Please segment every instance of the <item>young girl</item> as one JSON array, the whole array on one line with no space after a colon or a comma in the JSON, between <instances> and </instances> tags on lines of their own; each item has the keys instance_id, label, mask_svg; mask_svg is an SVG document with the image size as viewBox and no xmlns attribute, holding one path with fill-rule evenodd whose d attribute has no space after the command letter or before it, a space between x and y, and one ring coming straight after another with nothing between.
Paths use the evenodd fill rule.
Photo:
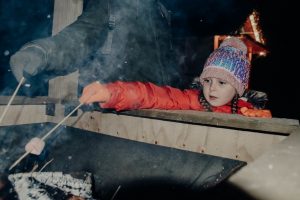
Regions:
<instances>
[{"instance_id":1,"label":"young girl","mask_svg":"<svg viewBox=\"0 0 300 200\"><path fill-rule=\"evenodd\" d=\"M203 89L191 89L181 90L167 86L160 87L151 83L133 82L122 82L118 81L113 83L103 84L96 82L86 86L83 91L80 102L87 104L95 102L99 102L102 108L112 108L118 111L122 110L139 109L147 109L151 108L155 109L192 110L229 113L235 113L253 117L271 117L270 110L263 110L255 109L254 105L244 99L246 98L241 98L245 91L248 82L250 65L246 56L247 48L243 42L237 38L232 37L225 40L208 58L206 62L202 73L200 76L200 82Z\"/></svg>"},{"instance_id":2,"label":"young girl","mask_svg":"<svg viewBox=\"0 0 300 200\"><path fill-rule=\"evenodd\" d=\"M252 117L263 117L270 118L271 114L269 110L258 109L245 97L253 96L253 94L244 94L248 82L250 65L246 57L247 48L243 42L237 38L232 37L226 40L209 56L206 62L202 73L200 76L201 89L191 89L181 90L167 86L160 87L151 83L133 82L123 82L119 81L107 84L102 84L98 82L91 83L84 88L82 96L80 98L80 102L87 104L95 102L99 102L102 108L112 108L118 111L122 110L156 108L157 109L170 109L193 110L239 114ZM26 151L39 155L44 147L44 142L38 138L33 138L25 147Z\"/></svg>"}]
</instances>

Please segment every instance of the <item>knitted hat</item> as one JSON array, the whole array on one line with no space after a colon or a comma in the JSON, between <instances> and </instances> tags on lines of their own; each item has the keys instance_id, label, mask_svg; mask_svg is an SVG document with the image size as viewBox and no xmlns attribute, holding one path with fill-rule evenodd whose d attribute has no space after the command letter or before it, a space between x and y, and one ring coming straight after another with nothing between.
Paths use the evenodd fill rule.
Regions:
<instances>
[{"instance_id":1,"label":"knitted hat","mask_svg":"<svg viewBox=\"0 0 300 200\"><path fill-rule=\"evenodd\" d=\"M222 42L219 48L212 52L206 61L203 70L202 74L200 76L200 82L203 84L204 79L210 77L219 78L231 84L237 91L241 97L244 92L248 84L249 76L250 64L246 56L247 52L247 48L245 44L239 39L235 37L230 37Z\"/></svg>"}]
</instances>

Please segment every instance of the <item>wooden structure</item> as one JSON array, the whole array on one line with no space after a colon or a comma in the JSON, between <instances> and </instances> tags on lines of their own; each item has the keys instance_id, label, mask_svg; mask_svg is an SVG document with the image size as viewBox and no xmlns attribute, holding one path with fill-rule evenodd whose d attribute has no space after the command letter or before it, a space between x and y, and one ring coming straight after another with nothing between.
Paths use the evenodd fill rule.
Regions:
<instances>
[{"instance_id":1,"label":"wooden structure","mask_svg":"<svg viewBox=\"0 0 300 200\"><path fill-rule=\"evenodd\" d=\"M288 199L298 199L298 193L299 179L296 179L299 173L300 139L300 130L298 121L289 119L270 119L250 118L237 115L191 111L135 110L137 111L128 111L119 113L83 112L79 110L76 116L70 118L66 121L65 125L77 128L135 141L174 148L194 152L245 161L250 164L231 177L230 181L242 188L245 188L252 195L260 197L263 199L282 199L286 197L291 197ZM60 100L47 98L38 98L30 99L22 97L17 97L11 107L1 126L36 123L50 122L57 123L63 119L65 110L68 104L62 105ZM60 106L53 117L45 114L49 109L50 105ZM0 97L0 113L3 112L5 105L8 101L8 97ZM276 187L277 198L269 194L274 192L274 187ZM283 179L285 182L283 187L278 179ZM288 176L292 181L284 180ZM274 181L270 186L269 181ZM257 185L262 187L253 187Z\"/></svg>"},{"instance_id":2,"label":"wooden structure","mask_svg":"<svg viewBox=\"0 0 300 200\"><path fill-rule=\"evenodd\" d=\"M54 6L53 25L52 31L52 35L59 33L62 29L75 21L77 17L81 15L83 7L83 0L55 0ZM65 76L60 76L53 79L49 81L49 88L48 93L49 97L55 98L66 99L64 98L71 99L77 97L78 71L77 71Z\"/></svg>"},{"instance_id":3,"label":"wooden structure","mask_svg":"<svg viewBox=\"0 0 300 200\"><path fill-rule=\"evenodd\" d=\"M254 55L258 55L262 56L267 54L268 52L264 46L264 45L257 42L252 38L246 35L238 35L234 37L236 37L240 38L246 45L248 50L247 55L248 58L251 63L253 56ZM215 35L214 38L214 49L218 48L221 42L228 37L231 37L227 35Z\"/></svg>"},{"instance_id":4,"label":"wooden structure","mask_svg":"<svg viewBox=\"0 0 300 200\"><path fill-rule=\"evenodd\" d=\"M235 36L241 39L246 44L248 52L247 53L248 58L251 63L252 60L253 55L265 56L268 52L265 46L264 47L265 40L259 25L259 14L255 11L253 11L247 18L242 27ZM214 38L214 49L218 48L221 42L228 37L230 37L230 35L215 35Z\"/></svg>"},{"instance_id":5,"label":"wooden structure","mask_svg":"<svg viewBox=\"0 0 300 200\"><path fill-rule=\"evenodd\" d=\"M194 152L245 161L250 164L230 178L230 182L245 190L251 195L260 199L299 199L300 175L300 130L298 120L273 118L273 119L250 118L236 115L190 111L173 111L151 110L128 111L119 113L83 112L79 110L77 114L66 121L65 125L104 134L136 141ZM18 96L13 102L5 118L0 126L49 122L58 123L63 119L68 104L78 103L75 99L76 94L74 86L76 81L77 73L51 80L49 91L49 97L41 97L32 99ZM82 0L55 0L54 27L52 32L57 33L61 28L70 23L79 15L82 7ZM0 113L2 113L10 97L0 97ZM64 16L71 14L69 18ZM61 101L67 98L69 101Z\"/></svg>"},{"instance_id":6,"label":"wooden structure","mask_svg":"<svg viewBox=\"0 0 300 200\"><path fill-rule=\"evenodd\" d=\"M246 20L241 29L240 29L238 34L233 36L237 37L243 41L247 47L247 57L250 63L252 62L253 56L253 55L262 56L266 56L268 52L268 51L264 45L265 40L259 27L259 16L256 11L252 11L254 12L248 16ZM232 36L230 35L215 35L214 38L214 49L218 48L224 39L225 39ZM250 66L250 72L251 70L251 66ZM249 87L249 83L248 81L248 85Z\"/></svg>"},{"instance_id":7,"label":"wooden structure","mask_svg":"<svg viewBox=\"0 0 300 200\"><path fill-rule=\"evenodd\" d=\"M232 115L216 113L210 113L194 111L176 111L154 110L147 110L125 111L118 114L111 113L91 112L83 112L79 109L78 116L72 117L67 121L66 125L95 132L102 133L117 137L153 144L166 146L190 151L240 160L248 162L252 162L273 145L279 143L292 133L300 126L298 120L284 119L272 119L250 118L237 115ZM3 121L3 125L11 125L48 122L58 123L64 116L66 106L60 104L59 100L43 98L28 99L23 97L17 97L13 103L14 105L10 109L10 114ZM60 106L60 112L56 112L54 116L46 115L47 106L51 105ZM4 105L8 98L1 97L0 104ZM28 119L28 115L33 116Z\"/></svg>"}]
</instances>

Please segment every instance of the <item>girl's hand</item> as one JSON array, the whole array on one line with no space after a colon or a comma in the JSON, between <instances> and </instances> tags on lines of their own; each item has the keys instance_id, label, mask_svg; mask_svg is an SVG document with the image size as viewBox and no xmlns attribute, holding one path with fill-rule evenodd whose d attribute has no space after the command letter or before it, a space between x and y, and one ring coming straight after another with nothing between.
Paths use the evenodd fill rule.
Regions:
<instances>
[{"instance_id":1,"label":"girl's hand","mask_svg":"<svg viewBox=\"0 0 300 200\"><path fill-rule=\"evenodd\" d=\"M108 102L110 99L111 95L109 91L106 86L96 81L86 86L83 90L82 96L81 96L79 100L81 103L88 104L96 102L103 103Z\"/></svg>"},{"instance_id":2,"label":"girl's hand","mask_svg":"<svg viewBox=\"0 0 300 200\"><path fill-rule=\"evenodd\" d=\"M43 150L44 146L45 146L45 142L39 138L35 137L33 138L26 144L25 148L26 152L30 152L31 154L40 155Z\"/></svg>"},{"instance_id":3,"label":"girl's hand","mask_svg":"<svg viewBox=\"0 0 300 200\"><path fill-rule=\"evenodd\" d=\"M268 118L272 118L272 116L270 110L265 110L253 109L249 109L246 107L242 107L241 110L242 115L250 117L257 117Z\"/></svg>"}]
</instances>

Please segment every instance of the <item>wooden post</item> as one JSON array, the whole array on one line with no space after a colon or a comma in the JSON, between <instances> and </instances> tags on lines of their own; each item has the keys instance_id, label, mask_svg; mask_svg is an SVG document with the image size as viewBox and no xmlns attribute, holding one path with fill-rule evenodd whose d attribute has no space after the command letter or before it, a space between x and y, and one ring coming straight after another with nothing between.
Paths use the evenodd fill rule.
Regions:
<instances>
[{"instance_id":1,"label":"wooden post","mask_svg":"<svg viewBox=\"0 0 300 200\"><path fill-rule=\"evenodd\" d=\"M58 33L64 28L75 21L76 21L77 17L81 15L83 7L83 0L55 0L54 7L52 35L54 35ZM75 72L68 75L54 78L49 81L49 89L48 91L49 97L61 99L72 99L77 98L78 76L78 71Z\"/></svg>"},{"instance_id":2,"label":"wooden post","mask_svg":"<svg viewBox=\"0 0 300 200\"><path fill-rule=\"evenodd\" d=\"M77 17L81 15L83 7L83 0L55 0L54 7L53 26L52 31L52 35L54 35L61 31L64 28L75 21L76 21Z\"/></svg>"}]
</instances>

